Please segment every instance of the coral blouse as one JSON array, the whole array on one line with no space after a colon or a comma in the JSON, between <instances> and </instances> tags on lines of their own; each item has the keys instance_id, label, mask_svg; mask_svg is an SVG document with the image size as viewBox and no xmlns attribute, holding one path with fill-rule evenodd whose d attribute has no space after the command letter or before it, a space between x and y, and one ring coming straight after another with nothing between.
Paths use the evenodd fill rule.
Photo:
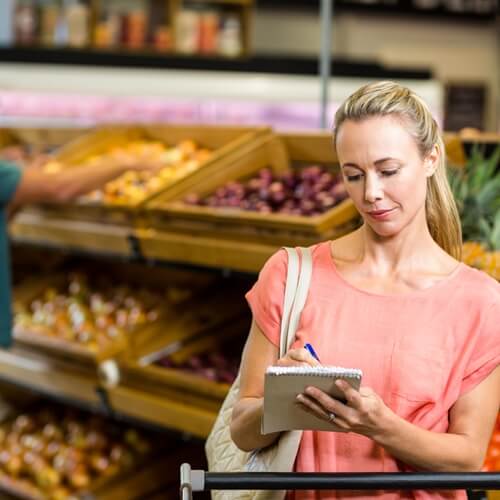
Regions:
<instances>
[{"instance_id":1,"label":"coral blouse","mask_svg":"<svg viewBox=\"0 0 500 500\"><path fill-rule=\"evenodd\" d=\"M361 290L348 283L338 272L331 254L329 241L312 246L313 271L309 294L301 318L294 345L302 347L306 341L312 343L323 364L363 369L363 384L375 390L395 413L417 426L435 432L448 432L448 412L458 398L484 380L500 363L500 284L482 272L461 264L453 274L429 288L397 295L384 295ZM409 467L397 460L371 439L352 433L305 431L295 463L295 472L385 472L412 471ZM281 249L269 259L261 271L258 280L246 296L256 322L269 340L278 347L287 267L287 253ZM465 491L401 491L397 492L381 491L290 491L287 497L299 500L345 498L412 498L422 500L449 498L466 499Z\"/></svg>"}]
</instances>

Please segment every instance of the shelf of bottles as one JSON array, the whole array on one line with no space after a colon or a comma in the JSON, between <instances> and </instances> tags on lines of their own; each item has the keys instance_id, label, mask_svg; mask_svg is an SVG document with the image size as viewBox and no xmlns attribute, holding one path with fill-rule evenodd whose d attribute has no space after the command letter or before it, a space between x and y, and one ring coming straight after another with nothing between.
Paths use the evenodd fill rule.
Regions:
<instances>
[{"instance_id":1,"label":"shelf of bottles","mask_svg":"<svg viewBox=\"0 0 500 500\"><path fill-rule=\"evenodd\" d=\"M65 48L72 50L89 50L122 52L179 54L187 56L197 56L237 58L247 55L250 50L250 28L254 0L202 0L195 1L167 0L16 0L11 11L14 45L20 47Z\"/></svg>"}]
</instances>

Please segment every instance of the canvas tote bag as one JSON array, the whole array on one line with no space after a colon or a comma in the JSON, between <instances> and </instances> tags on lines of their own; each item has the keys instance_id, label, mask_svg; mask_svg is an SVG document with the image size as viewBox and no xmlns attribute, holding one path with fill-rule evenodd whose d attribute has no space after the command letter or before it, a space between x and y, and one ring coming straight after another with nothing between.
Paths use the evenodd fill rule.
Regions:
<instances>
[{"instance_id":1,"label":"canvas tote bag","mask_svg":"<svg viewBox=\"0 0 500 500\"><path fill-rule=\"evenodd\" d=\"M238 399L240 380L239 373L223 403L206 443L205 448L210 472L292 472L303 431L290 431L281 434L277 441L268 447L251 452L241 451L233 442L230 435L230 424L233 407ZM309 248L300 248L300 254L293 248L285 248L288 254L288 266L283 311L281 322L279 357L283 357L294 341L302 310L305 304L309 288L312 271L312 257ZM283 490L271 491L258 490L254 491L242 490L212 491L212 500L282 500L287 492Z\"/></svg>"}]
</instances>

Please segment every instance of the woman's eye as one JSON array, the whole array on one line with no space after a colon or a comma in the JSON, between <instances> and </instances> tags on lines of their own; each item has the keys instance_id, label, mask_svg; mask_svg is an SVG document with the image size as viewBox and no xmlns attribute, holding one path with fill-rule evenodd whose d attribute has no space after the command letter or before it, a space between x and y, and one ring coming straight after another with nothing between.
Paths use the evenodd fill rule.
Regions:
<instances>
[{"instance_id":1,"label":"woman's eye","mask_svg":"<svg viewBox=\"0 0 500 500\"><path fill-rule=\"evenodd\" d=\"M362 177L361 173L356 175L350 175L352 176L346 175L347 180L350 182L354 182L360 180Z\"/></svg>"},{"instance_id":2,"label":"woman's eye","mask_svg":"<svg viewBox=\"0 0 500 500\"><path fill-rule=\"evenodd\" d=\"M397 169L393 169L395 170L385 170L380 173L385 176L391 176L397 174L399 170Z\"/></svg>"}]
</instances>

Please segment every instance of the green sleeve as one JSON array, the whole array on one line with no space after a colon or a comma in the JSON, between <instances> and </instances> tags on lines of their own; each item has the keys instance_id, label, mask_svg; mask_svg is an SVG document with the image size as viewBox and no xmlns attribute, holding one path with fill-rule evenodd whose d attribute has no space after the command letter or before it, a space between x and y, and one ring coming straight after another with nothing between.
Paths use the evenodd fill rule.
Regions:
<instances>
[{"instance_id":1,"label":"green sleeve","mask_svg":"<svg viewBox=\"0 0 500 500\"><path fill-rule=\"evenodd\" d=\"M21 176L21 170L14 165L0 161L0 347L8 347L11 343L12 315L11 292L11 279L7 227L7 216L6 211L8 203L13 197Z\"/></svg>"},{"instance_id":2,"label":"green sleeve","mask_svg":"<svg viewBox=\"0 0 500 500\"><path fill-rule=\"evenodd\" d=\"M0 162L0 206L5 207L9 203L13 196L20 180L21 176L21 171L18 167L13 164L1 161Z\"/></svg>"}]
</instances>

